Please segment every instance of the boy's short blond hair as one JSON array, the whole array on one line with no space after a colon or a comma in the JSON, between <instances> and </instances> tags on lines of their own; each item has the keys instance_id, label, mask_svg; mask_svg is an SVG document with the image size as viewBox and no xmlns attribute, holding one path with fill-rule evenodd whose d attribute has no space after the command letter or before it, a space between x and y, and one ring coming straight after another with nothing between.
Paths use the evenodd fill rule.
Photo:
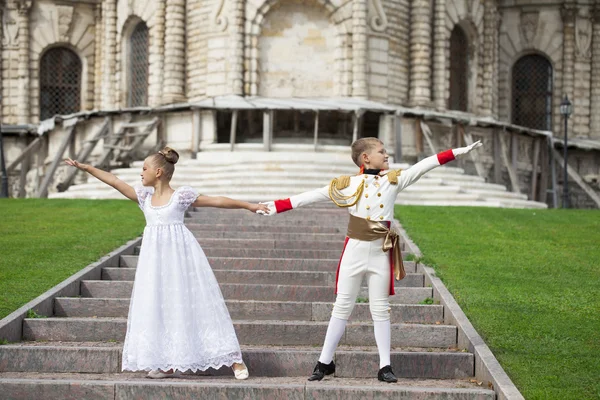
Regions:
<instances>
[{"instance_id":1,"label":"boy's short blond hair","mask_svg":"<svg viewBox=\"0 0 600 400\"><path fill-rule=\"evenodd\" d=\"M360 158L363 153L368 152L374 148L378 144L384 144L380 139L373 137L364 137L366 138L361 138L352 143L351 148L351 154L353 162L359 167L363 166Z\"/></svg>"}]
</instances>

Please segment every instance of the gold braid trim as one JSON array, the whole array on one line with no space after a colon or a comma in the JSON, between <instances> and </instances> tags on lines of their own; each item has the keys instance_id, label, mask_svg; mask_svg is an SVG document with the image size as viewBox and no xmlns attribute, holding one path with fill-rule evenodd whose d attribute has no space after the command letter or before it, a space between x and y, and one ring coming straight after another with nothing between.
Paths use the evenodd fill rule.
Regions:
<instances>
[{"instance_id":1,"label":"gold braid trim","mask_svg":"<svg viewBox=\"0 0 600 400\"><path fill-rule=\"evenodd\" d=\"M397 170L392 170L387 173L388 180L390 183L391 184L398 184L398 176L400 176L402 171L403 170L399 169Z\"/></svg>"},{"instance_id":2,"label":"gold braid trim","mask_svg":"<svg viewBox=\"0 0 600 400\"><path fill-rule=\"evenodd\" d=\"M342 194L341 190L347 188L350 184L350 176L342 176L339 178L334 178L331 182L329 186L329 196L332 201L339 207L350 207L355 205L359 200L363 192L364 188L364 181L361 182L356 191L352 195L346 196ZM350 199L351 203L347 203Z\"/></svg>"}]
</instances>

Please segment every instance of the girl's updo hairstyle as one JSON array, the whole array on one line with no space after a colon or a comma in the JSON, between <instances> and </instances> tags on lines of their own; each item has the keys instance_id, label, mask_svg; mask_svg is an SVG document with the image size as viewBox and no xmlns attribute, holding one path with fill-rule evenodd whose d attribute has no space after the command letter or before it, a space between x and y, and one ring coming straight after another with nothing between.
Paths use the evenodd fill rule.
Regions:
<instances>
[{"instance_id":1,"label":"girl's updo hairstyle","mask_svg":"<svg viewBox=\"0 0 600 400\"><path fill-rule=\"evenodd\" d=\"M174 172L175 166L179 159L179 155L176 151L169 147L165 147L157 153L153 154L148 157L148 162L153 165L154 168L162 170L167 180L171 179Z\"/></svg>"}]
</instances>

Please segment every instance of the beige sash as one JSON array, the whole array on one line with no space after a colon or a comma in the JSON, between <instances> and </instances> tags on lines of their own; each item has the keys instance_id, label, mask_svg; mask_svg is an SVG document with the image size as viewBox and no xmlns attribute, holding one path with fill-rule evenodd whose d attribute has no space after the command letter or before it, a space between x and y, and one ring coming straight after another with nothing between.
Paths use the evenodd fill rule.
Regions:
<instances>
[{"instance_id":1,"label":"beige sash","mask_svg":"<svg viewBox=\"0 0 600 400\"><path fill-rule=\"evenodd\" d=\"M385 252L392 249L392 259L394 270L394 275L396 280L402 280L406 275L403 263L398 234L391 230L379 222L367 220L363 218L357 217L350 214L347 235L349 238L363 241L373 241L384 237L382 249Z\"/></svg>"}]
</instances>

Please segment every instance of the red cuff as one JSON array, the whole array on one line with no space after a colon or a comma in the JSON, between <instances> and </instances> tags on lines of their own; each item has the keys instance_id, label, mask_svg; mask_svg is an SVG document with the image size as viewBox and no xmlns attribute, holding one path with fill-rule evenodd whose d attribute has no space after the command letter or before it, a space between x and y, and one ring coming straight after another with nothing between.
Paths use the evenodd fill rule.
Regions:
<instances>
[{"instance_id":1,"label":"red cuff","mask_svg":"<svg viewBox=\"0 0 600 400\"><path fill-rule=\"evenodd\" d=\"M280 213L293 209L291 202L292 201L288 198L289 199L278 200L274 201L274 203L277 213Z\"/></svg>"},{"instance_id":2,"label":"red cuff","mask_svg":"<svg viewBox=\"0 0 600 400\"><path fill-rule=\"evenodd\" d=\"M440 165L442 165L449 162L454 160L455 158L453 153L451 149L437 154L438 161Z\"/></svg>"}]
</instances>

